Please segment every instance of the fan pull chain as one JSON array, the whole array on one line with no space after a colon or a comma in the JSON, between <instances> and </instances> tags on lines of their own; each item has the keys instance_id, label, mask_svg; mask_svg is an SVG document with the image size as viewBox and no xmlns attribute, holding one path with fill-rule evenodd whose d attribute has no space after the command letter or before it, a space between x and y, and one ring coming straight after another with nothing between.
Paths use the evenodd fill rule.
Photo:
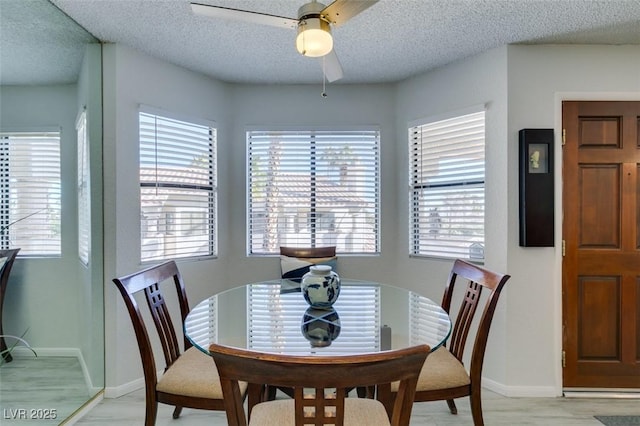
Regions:
<instances>
[{"instance_id":1,"label":"fan pull chain","mask_svg":"<svg viewBox=\"0 0 640 426\"><path fill-rule=\"evenodd\" d=\"M326 59L325 61L326 55L322 57L322 65L323 79L322 83L323 87L321 95L324 99L325 98L328 96L326 92Z\"/></svg>"}]
</instances>

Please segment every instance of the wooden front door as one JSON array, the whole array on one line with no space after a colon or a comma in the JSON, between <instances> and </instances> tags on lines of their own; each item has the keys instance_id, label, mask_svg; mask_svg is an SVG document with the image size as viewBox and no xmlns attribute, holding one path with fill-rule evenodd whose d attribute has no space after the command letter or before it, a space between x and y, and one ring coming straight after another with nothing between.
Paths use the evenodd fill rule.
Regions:
<instances>
[{"instance_id":1,"label":"wooden front door","mask_svg":"<svg viewBox=\"0 0 640 426\"><path fill-rule=\"evenodd\" d=\"M563 127L565 133L563 151L563 362L563 388L640 388L640 112L640 102L573 102L563 102Z\"/></svg>"}]
</instances>

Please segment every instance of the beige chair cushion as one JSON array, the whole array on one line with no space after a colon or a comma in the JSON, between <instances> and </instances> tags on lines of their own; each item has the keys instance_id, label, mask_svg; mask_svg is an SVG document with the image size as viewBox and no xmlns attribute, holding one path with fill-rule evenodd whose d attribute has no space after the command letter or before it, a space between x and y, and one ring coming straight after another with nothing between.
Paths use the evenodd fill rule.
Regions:
<instances>
[{"instance_id":1,"label":"beige chair cushion","mask_svg":"<svg viewBox=\"0 0 640 426\"><path fill-rule=\"evenodd\" d=\"M214 399L223 399L223 394L217 370L212 357L202 352L195 347L191 347L181 355L163 375L159 379L156 389L161 392L173 394ZM240 382L240 389L243 394L246 390L247 384Z\"/></svg>"},{"instance_id":2,"label":"beige chair cushion","mask_svg":"<svg viewBox=\"0 0 640 426\"><path fill-rule=\"evenodd\" d=\"M345 425L362 426L387 426L391 424L383 405L378 401L373 399L359 398L345 398ZM295 402L292 398L261 403L256 405L252 411L249 426L295 426Z\"/></svg>"},{"instance_id":3,"label":"beige chair cushion","mask_svg":"<svg viewBox=\"0 0 640 426\"><path fill-rule=\"evenodd\" d=\"M449 351L446 347L440 347L428 356L422 369L419 377L416 389L417 392L422 391L450 388L462 386L470 384L470 379L468 374L464 367ZM399 382L392 383L392 392L398 391Z\"/></svg>"}]
</instances>

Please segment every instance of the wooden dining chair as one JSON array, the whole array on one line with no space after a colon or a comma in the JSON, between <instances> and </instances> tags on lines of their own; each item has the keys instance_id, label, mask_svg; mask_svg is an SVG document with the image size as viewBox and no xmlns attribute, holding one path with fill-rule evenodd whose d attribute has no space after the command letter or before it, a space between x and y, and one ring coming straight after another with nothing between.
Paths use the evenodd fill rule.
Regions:
<instances>
[{"instance_id":1,"label":"wooden dining chair","mask_svg":"<svg viewBox=\"0 0 640 426\"><path fill-rule=\"evenodd\" d=\"M415 402L446 400L452 414L458 414L454 398L469 396L472 415L475 426L484 426L481 399L481 380L484 357L491 323L501 291L511 276L493 272L476 265L460 260L455 260L444 293L442 304L444 310L449 314L456 284L460 281L466 281L462 302L453 326L453 330L447 347L440 347L431 354L423 366L416 389ZM476 330L475 341L471 350L470 369L466 369L463 363L465 347L476 311L479 306L483 289L487 294L484 309ZM392 391L396 390L396 384L392 384Z\"/></svg>"},{"instance_id":2,"label":"wooden dining chair","mask_svg":"<svg viewBox=\"0 0 640 426\"><path fill-rule=\"evenodd\" d=\"M249 426L300 426L304 425L371 426L383 425L408 426L411 414L416 383L421 368L430 350L429 345L421 345L394 351L387 351L362 355L328 356L292 356L262 353L213 344L209 348L218 369L225 398L228 426L246 426L247 424L239 381L249 382L250 393L267 383L280 387L294 388L294 398L262 402L248 406ZM384 404L375 399L347 397L347 389L376 385L389 387L393 381L398 381L397 393L389 416Z\"/></svg>"},{"instance_id":3,"label":"wooden dining chair","mask_svg":"<svg viewBox=\"0 0 640 426\"><path fill-rule=\"evenodd\" d=\"M336 246L331 246L310 248L312 247L294 247L280 246L281 264L281 274L282 278L288 279L299 282L304 274L309 271L310 266L321 264L330 265L335 272L337 268Z\"/></svg>"},{"instance_id":4,"label":"wooden dining chair","mask_svg":"<svg viewBox=\"0 0 640 426\"><path fill-rule=\"evenodd\" d=\"M211 410L224 410L223 394L217 370L210 356L193 347L188 340L184 337L184 352L181 353L177 335L165 298L161 290L161 284L174 281L181 317L178 325L183 329L185 319L189 311L188 301L184 284L175 261L168 261L122 277L113 279L123 298L132 321L142 361L145 383L146 410L145 417L145 426L151 426L155 424L158 402L175 406L173 414L174 420L179 417L183 407ZM153 349L141 310L134 296L139 293L144 293L149 313L153 320L161 344L165 362L163 374L159 377ZM246 384L241 383L238 391L243 398L246 393Z\"/></svg>"},{"instance_id":5,"label":"wooden dining chair","mask_svg":"<svg viewBox=\"0 0 640 426\"><path fill-rule=\"evenodd\" d=\"M2 362L10 362L13 358L7 347L2 326L2 314L5 295L11 270L16 257L21 248L15 248L17 249L0 250L0 353L4 361Z\"/></svg>"},{"instance_id":6,"label":"wooden dining chair","mask_svg":"<svg viewBox=\"0 0 640 426\"><path fill-rule=\"evenodd\" d=\"M280 246L280 254L287 256L303 258L319 258L336 256L336 246L317 247L313 248L309 247L294 247Z\"/></svg>"}]
</instances>

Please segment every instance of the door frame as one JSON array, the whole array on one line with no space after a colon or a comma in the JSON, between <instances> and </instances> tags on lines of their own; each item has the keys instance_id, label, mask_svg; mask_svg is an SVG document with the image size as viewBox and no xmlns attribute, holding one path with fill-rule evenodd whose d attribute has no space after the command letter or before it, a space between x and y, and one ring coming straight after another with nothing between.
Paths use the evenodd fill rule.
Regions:
<instances>
[{"instance_id":1,"label":"door frame","mask_svg":"<svg viewBox=\"0 0 640 426\"><path fill-rule=\"evenodd\" d=\"M555 275L557 283L554 296L554 311L556 322L554 341L555 351L558 355L558 361L555 365L556 391L559 396L563 396L563 385L561 356L563 345L563 336L562 325L563 321L562 302L562 265L563 213L564 209L563 202L563 178L562 169L563 163L562 126L562 101L640 101L640 92L615 92L605 91L603 92L556 92L554 98L554 122L555 154L555 200L556 210L554 214L556 234L554 238L556 251L555 255L556 261Z\"/></svg>"}]
</instances>

